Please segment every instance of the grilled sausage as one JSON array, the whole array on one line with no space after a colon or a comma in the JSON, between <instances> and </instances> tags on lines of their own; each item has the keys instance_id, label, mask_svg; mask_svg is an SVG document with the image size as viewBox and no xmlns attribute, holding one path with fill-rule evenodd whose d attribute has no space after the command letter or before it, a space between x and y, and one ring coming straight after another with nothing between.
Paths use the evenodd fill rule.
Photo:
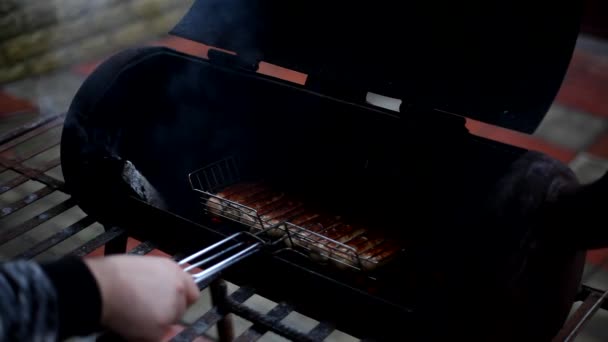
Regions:
<instances>
[{"instance_id":1,"label":"grilled sausage","mask_svg":"<svg viewBox=\"0 0 608 342\"><path fill-rule=\"evenodd\" d=\"M227 188L207 200L207 209L212 214L226 217L250 226L252 230L258 231L285 222L293 223L285 227L268 232L269 236L278 237L283 236L288 226L291 238L286 240L287 245L293 248L292 241L295 245L308 249L310 257L314 260L326 262L328 260L337 267L343 269L352 267L372 270L388 261L398 254L401 249L401 245L397 241L385 238L381 233L369 231L363 227L343 222L340 217L315 213L306 209L302 203L288 198L285 193L273 191L263 184L259 183L241 183Z\"/></svg>"},{"instance_id":2,"label":"grilled sausage","mask_svg":"<svg viewBox=\"0 0 608 342\"><path fill-rule=\"evenodd\" d=\"M376 247L370 249L366 252L362 253L360 256L363 268L367 270L373 270L379 266L384 264L397 255L402 248L400 243L395 240L387 240Z\"/></svg>"},{"instance_id":3,"label":"grilled sausage","mask_svg":"<svg viewBox=\"0 0 608 342\"><path fill-rule=\"evenodd\" d=\"M268 226L273 226L286 221L290 218L296 216L303 210L302 203L298 202L286 201L283 206L262 216L264 222L267 222ZM268 231L269 235L273 237L279 237L284 235L286 227L285 226Z\"/></svg>"},{"instance_id":4,"label":"grilled sausage","mask_svg":"<svg viewBox=\"0 0 608 342\"><path fill-rule=\"evenodd\" d=\"M374 248L386 240L385 239L382 234L367 231L344 243L348 246L353 248L354 250L340 246L335 248L332 252L331 258L333 263L340 269L347 268L350 266L358 268L362 267L358 255L361 255L372 248Z\"/></svg>"},{"instance_id":5,"label":"grilled sausage","mask_svg":"<svg viewBox=\"0 0 608 342\"><path fill-rule=\"evenodd\" d=\"M222 195L229 200L234 202L241 203L246 202L247 198L255 196L257 194L266 190L268 187L260 183L255 183L239 191L229 192L231 193L222 192Z\"/></svg>"},{"instance_id":6,"label":"grilled sausage","mask_svg":"<svg viewBox=\"0 0 608 342\"><path fill-rule=\"evenodd\" d=\"M225 188L220 192L217 193L218 196L229 199L234 196L245 191L259 183L255 182L242 182L244 183L239 183L232 185L229 186Z\"/></svg>"}]
</instances>

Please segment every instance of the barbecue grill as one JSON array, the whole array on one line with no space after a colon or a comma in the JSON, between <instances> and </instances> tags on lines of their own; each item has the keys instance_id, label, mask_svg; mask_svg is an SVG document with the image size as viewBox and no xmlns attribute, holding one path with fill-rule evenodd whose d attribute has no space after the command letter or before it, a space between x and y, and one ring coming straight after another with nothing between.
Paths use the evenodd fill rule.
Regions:
<instances>
[{"instance_id":1,"label":"barbecue grill","mask_svg":"<svg viewBox=\"0 0 608 342\"><path fill-rule=\"evenodd\" d=\"M583 260L582 248L563 248L563 240L546 237L537 220L500 200L522 160L553 165L527 193L544 197L551 180L564 176L562 166L520 149L470 135L465 129L462 115L526 132L532 131L540 121L558 89L570 57L577 32L577 13L566 5L552 4L536 9L523 2L487 6L481 18L462 5L444 4L444 14L425 4L410 4L408 12L389 3L376 6L348 5L283 4L277 1L198 0L172 33L223 49L210 51L208 61L160 47L123 51L105 62L84 83L73 102L65 122L60 153L66 185L13 161L1 161L5 166L48 185L34 196L3 211L6 215L56 188L68 191L74 198L48 215L55 215L75 203L107 228L106 233L74 253L81 255L109 241L107 252L123 250L126 234L173 254L188 255L235 234L245 234L261 244L259 250L224 270L220 276L244 287L229 297L215 272L200 282L201 288L211 283L217 307L175 339L188 341L219 321L222 339L230 339L226 313L232 312L256 323L240 340L254 340L267 330L294 340L321 340L335 328L370 340L425 339L459 336L475 339L549 339L558 333L574 299L586 300L560 334L575 335L581 325L605 301L602 292L579 286ZM358 234L381 231L385 240L398 241L399 247L385 264L365 267L371 261L339 234L329 234L331 223L315 230L289 215L275 222L246 201L227 198L230 187L242 184L267 184L269 190L290 195L314 214L340 218L340 225L356 226ZM304 86L255 73L261 59L308 74ZM293 309L323 322L310 332L298 332L279 323ZM254 291L281 304L265 316L240 305ZM372 106L364 100L368 91L402 99L399 113ZM42 131L47 125L18 132L6 149ZM31 257L55 244L55 238L25 253ZM24 232L46 219L38 217L13 231ZM375 41L380 48L361 48L360 41ZM404 42L409 49L390 49L396 42ZM65 237L79 228L67 227ZM137 253L150 249L144 244Z\"/></svg>"},{"instance_id":2,"label":"barbecue grill","mask_svg":"<svg viewBox=\"0 0 608 342\"><path fill-rule=\"evenodd\" d=\"M4 154L0 160L3 171L11 170L19 176L1 185L2 193L8 192L29 180L40 182L44 185L43 189L26 195L23 199L2 208L2 218L8 218L17 211L29 212L34 210L32 205L54 191L66 192L65 186L61 180L50 176L45 172L60 165L59 159L55 159L35 168L24 165L40 154L59 144L57 137L47 145L37 145L19 158L8 157L16 149L21 149L27 143L48 132L61 126L64 118L60 116L46 119L17 129L3 136L0 140L0 151ZM214 308L199 317L194 324L174 339L176 341L191 341L197 336L203 335L215 325L219 325L220 337L229 340L232 335L229 314L234 313L251 321L255 324L238 337L240 341L248 341L257 339L267 331L279 332L283 336L296 340L303 340L301 334L296 336L276 324L294 310L294 306L283 302L264 315L240 304L257 292L252 287L243 287L232 293L228 302L222 284L209 281L200 285L201 289L211 282L213 291ZM579 291L575 300L582 302L555 339L556 341L573 340L587 322L599 308L607 309L605 302L605 292L584 286ZM127 230L121 227L107 226L105 232L72 251L71 255L84 256L104 245L106 254L125 252ZM16 226L4 227L5 231L0 237L1 242L6 243L30 231L75 206L77 201L70 198ZM94 222L92 217L86 216L74 224L63 229L53 236L22 253L22 258L33 258L71 237ZM320 340L329 335L337 327L331 320L323 321L305 334L310 340ZM144 255L167 240L158 235L159 240L147 240L127 252L131 254ZM188 250L179 248L179 244L175 243L175 259L179 260ZM159 217L170 217L167 222L172 223L172 214L165 213ZM140 223L142 236L146 233L143 219ZM469 322L469 329L475 329L477 322ZM191 224L177 219L187 227ZM365 326L373 330L372 322ZM364 298L369 295L358 293ZM383 315L388 312L378 312Z\"/></svg>"}]
</instances>

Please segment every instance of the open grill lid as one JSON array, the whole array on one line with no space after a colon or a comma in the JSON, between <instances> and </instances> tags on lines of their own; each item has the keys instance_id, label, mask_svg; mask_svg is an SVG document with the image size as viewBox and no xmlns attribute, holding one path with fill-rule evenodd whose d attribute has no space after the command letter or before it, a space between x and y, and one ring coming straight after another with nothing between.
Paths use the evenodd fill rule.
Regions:
<instances>
[{"instance_id":1,"label":"open grill lid","mask_svg":"<svg viewBox=\"0 0 608 342\"><path fill-rule=\"evenodd\" d=\"M309 85L323 83L322 89L348 89L360 91L362 102L367 91L403 99L405 103L441 109L497 125L531 133L539 124L557 93L571 57L579 28L580 8L572 2L513 0L480 3L444 0L436 1L387 1L373 2L250 0L198 0L171 33L182 37L235 52L248 61L261 60L309 74Z\"/></svg>"}]
</instances>

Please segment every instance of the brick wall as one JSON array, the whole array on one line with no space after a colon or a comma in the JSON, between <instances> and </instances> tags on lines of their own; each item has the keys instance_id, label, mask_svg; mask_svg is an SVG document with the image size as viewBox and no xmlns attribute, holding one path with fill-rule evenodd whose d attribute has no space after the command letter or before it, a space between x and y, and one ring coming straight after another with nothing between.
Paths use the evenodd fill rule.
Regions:
<instances>
[{"instance_id":1,"label":"brick wall","mask_svg":"<svg viewBox=\"0 0 608 342\"><path fill-rule=\"evenodd\" d=\"M163 35L170 30L190 6L193 0L0 0L0 84L43 73L59 68L86 61Z\"/></svg>"}]
</instances>

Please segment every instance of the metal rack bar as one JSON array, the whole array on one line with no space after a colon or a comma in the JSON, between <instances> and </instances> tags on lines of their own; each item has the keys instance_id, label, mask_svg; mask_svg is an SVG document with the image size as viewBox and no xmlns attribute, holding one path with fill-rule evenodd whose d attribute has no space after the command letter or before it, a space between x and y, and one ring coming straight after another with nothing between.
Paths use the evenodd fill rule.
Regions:
<instances>
[{"instance_id":1,"label":"metal rack bar","mask_svg":"<svg viewBox=\"0 0 608 342\"><path fill-rule=\"evenodd\" d=\"M259 324L255 324L248 329L235 339L234 338L234 342L239 342L256 341L264 335L268 330L263 326ZM291 306L285 303L281 303L272 309L266 314L269 321L275 323L279 322L290 314L294 310Z\"/></svg>"},{"instance_id":2,"label":"metal rack bar","mask_svg":"<svg viewBox=\"0 0 608 342\"><path fill-rule=\"evenodd\" d=\"M154 244L149 241L147 241L140 244L127 253L133 255L145 255L149 253L156 248Z\"/></svg>"},{"instance_id":3,"label":"metal rack bar","mask_svg":"<svg viewBox=\"0 0 608 342\"><path fill-rule=\"evenodd\" d=\"M573 341L584 327L597 311L597 310L601 308L605 301L608 294L608 291L602 291L586 287L583 291L588 291L583 302L562 328L553 340L553 342L562 342L560 341L568 342Z\"/></svg>"},{"instance_id":4,"label":"metal rack bar","mask_svg":"<svg viewBox=\"0 0 608 342\"><path fill-rule=\"evenodd\" d=\"M254 322L268 331L271 331L290 340L300 342L316 342L306 334L284 324L280 322L277 322L267 316L260 313L230 298L225 298L230 311L241 317Z\"/></svg>"},{"instance_id":5,"label":"metal rack bar","mask_svg":"<svg viewBox=\"0 0 608 342\"><path fill-rule=\"evenodd\" d=\"M228 295L227 288L227 284L221 280L215 280L210 284L209 288L213 305L216 306L221 317L217 322L218 337L220 342L230 342L234 340L234 330L232 317L227 313L229 313L225 304L225 299Z\"/></svg>"},{"instance_id":6,"label":"metal rack bar","mask_svg":"<svg viewBox=\"0 0 608 342\"><path fill-rule=\"evenodd\" d=\"M0 209L0 218L5 217L30 204L52 193L55 189L46 186L41 189L35 192L28 195L24 198L7 206Z\"/></svg>"},{"instance_id":7,"label":"metal rack bar","mask_svg":"<svg viewBox=\"0 0 608 342\"><path fill-rule=\"evenodd\" d=\"M42 146L37 149L34 149L30 150L17 158L8 158L4 157L4 159L14 163L19 163L24 162L33 158L54 148L58 146L60 142L59 140L52 142L52 145L48 146Z\"/></svg>"},{"instance_id":8,"label":"metal rack bar","mask_svg":"<svg viewBox=\"0 0 608 342\"><path fill-rule=\"evenodd\" d=\"M0 187L0 194L1 194L10 190L28 181L30 179L29 178L22 175L18 175L18 176L11 180L1 186Z\"/></svg>"},{"instance_id":9,"label":"metal rack bar","mask_svg":"<svg viewBox=\"0 0 608 342\"><path fill-rule=\"evenodd\" d=\"M7 229L0 231L0 245L1 245L33 229L41 224L66 211L75 206L76 202L71 198L70 198L22 223L17 226L10 229Z\"/></svg>"},{"instance_id":10,"label":"metal rack bar","mask_svg":"<svg viewBox=\"0 0 608 342\"><path fill-rule=\"evenodd\" d=\"M215 307L209 311L180 333L170 340L172 342L189 342L202 335L218 322L222 317L217 307ZM252 296L255 292L253 289L245 287L241 287L228 297L238 303L243 303Z\"/></svg>"},{"instance_id":11,"label":"metal rack bar","mask_svg":"<svg viewBox=\"0 0 608 342\"><path fill-rule=\"evenodd\" d=\"M45 165L40 170L29 168L19 163L13 163L6 166L11 169L31 179L39 182L44 184L49 187L57 189L62 189L64 185L63 182L56 179L43 173L55 167L60 165L60 159L56 159L49 162ZM0 163L5 163L1 158Z\"/></svg>"},{"instance_id":12,"label":"metal rack bar","mask_svg":"<svg viewBox=\"0 0 608 342\"><path fill-rule=\"evenodd\" d=\"M103 246L113 239L125 234L125 230L119 227L113 227L91 240L67 254L67 255L72 256L82 257Z\"/></svg>"},{"instance_id":13,"label":"metal rack bar","mask_svg":"<svg viewBox=\"0 0 608 342\"><path fill-rule=\"evenodd\" d=\"M50 237L42 241L21 254L17 258L27 259L31 259L58 244L62 242L81 231L88 227L95 222L91 217L87 216L80 220L56 233Z\"/></svg>"},{"instance_id":14,"label":"metal rack bar","mask_svg":"<svg viewBox=\"0 0 608 342\"><path fill-rule=\"evenodd\" d=\"M61 115L41 120L28 125L22 126L14 130L7 133L0 138L0 153L1 153L32 138L37 136L45 132L62 124L65 115Z\"/></svg>"},{"instance_id":15,"label":"metal rack bar","mask_svg":"<svg viewBox=\"0 0 608 342\"><path fill-rule=\"evenodd\" d=\"M308 334L308 336L314 340L319 341L321 341L328 337L335 329L335 327L331 324L327 322L321 322L311 330Z\"/></svg>"}]
</instances>

